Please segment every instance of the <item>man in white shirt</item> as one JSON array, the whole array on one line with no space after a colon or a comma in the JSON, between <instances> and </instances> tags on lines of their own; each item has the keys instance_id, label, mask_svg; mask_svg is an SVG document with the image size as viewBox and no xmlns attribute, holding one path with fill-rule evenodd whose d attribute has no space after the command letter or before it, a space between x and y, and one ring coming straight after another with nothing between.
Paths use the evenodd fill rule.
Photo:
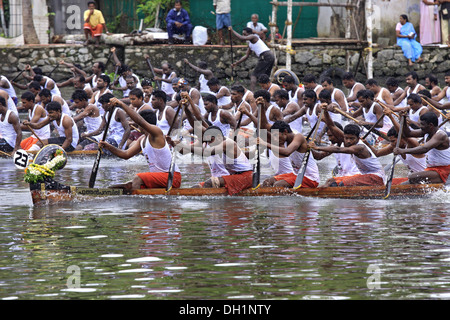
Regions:
<instances>
[{"instance_id":1,"label":"man in white shirt","mask_svg":"<svg viewBox=\"0 0 450 320\"><path fill-rule=\"evenodd\" d=\"M252 14L251 19L251 21L247 23L247 27L253 30L253 33L258 35L263 41L266 39L266 34L268 31L268 30L262 23L258 22L259 18L259 15L257 14Z\"/></svg>"},{"instance_id":2,"label":"man in white shirt","mask_svg":"<svg viewBox=\"0 0 450 320\"><path fill-rule=\"evenodd\" d=\"M230 16L231 9L230 0L213 0L213 5L215 10L216 18L216 26L218 33L219 41L219 45L224 45L224 42L222 29L227 28L231 26L231 14Z\"/></svg>"}]
</instances>

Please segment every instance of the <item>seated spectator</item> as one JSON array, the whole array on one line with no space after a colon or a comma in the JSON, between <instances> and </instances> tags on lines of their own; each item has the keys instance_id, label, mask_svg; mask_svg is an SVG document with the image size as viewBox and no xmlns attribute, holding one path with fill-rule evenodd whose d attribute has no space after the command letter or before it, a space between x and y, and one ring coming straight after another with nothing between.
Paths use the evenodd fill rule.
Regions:
<instances>
[{"instance_id":1,"label":"seated spectator","mask_svg":"<svg viewBox=\"0 0 450 320\"><path fill-rule=\"evenodd\" d=\"M400 15L400 21L396 27L397 41L397 45L401 47L405 56L408 60L410 66L412 66L415 61L419 62L423 61L421 56L423 49L421 45L415 39L417 36L413 25L408 20L407 15Z\"/></svg>"},{"instance_id":2,"label":"seated spectator","mask_svg":"<svg viewBox=\"0 0 450 320\"><path fill-rule=\"evenodd\" d=\"M88 9L84 13L84 31L86 39L85 45L88 45L89 41L89 34L95 39L95 46L99 46L99 40L102 34L104 29L106 33L108 33L106 25L105 20L101 11L96 9L96 5L94 1L90 1L88 4Z\"/></svg>"},{"instance_id":3,"label":"seated spectator","mask_svg":"<svg viewBox=\"0 0 450 320\"><path fill-rule=\"evenodd\" d=\"M251 21L247 23L247 28L253 29L252 30L253 34L257 34L263 41L266 39L266 34L268 31L268 30L262 23L258 22L259 18L259 15L257 14L253 14L251 17Z\"/></svg>"},{"instance_id":4,"label":"seated spectator","mask_svg":"<svg viewBox=\"0 0 450 320\"><path fill-rule=\"evenodd\" d=\"M193 27L190 21L189 15L186 10L182 8L182 4L180 0L176 0L174 9L170 10L166 18L168 37L169 37L168 41L169 45L174 43L173 36L175 34L185 34L185 43L190 43L190 39Z\"/></svg>"}]
</instances>

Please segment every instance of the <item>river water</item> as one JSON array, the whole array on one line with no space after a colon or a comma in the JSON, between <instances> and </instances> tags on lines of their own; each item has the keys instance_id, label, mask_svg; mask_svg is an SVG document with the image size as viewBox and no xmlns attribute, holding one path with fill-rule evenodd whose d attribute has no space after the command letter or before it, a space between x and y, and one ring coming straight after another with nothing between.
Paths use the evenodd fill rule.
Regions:
<instances>
[{"instance_id":1,"label":"river water","mask_svg":"<svg viewBox=\"0 0 450 320\"><path fill-rule=\"evenodd\" d=\"M450 195L440 192L426 199L390 200L349 200L317 199L301 197L215 198L116 197L39 207L34 207L21 171L15 168L11 160L1 159L0 164L0 299L38 300L95 299L190 300L331 299L450 299L450 222L449 211ZM113 183L126 181L136 173L146 169L144 158L139 156L130 160L102 159L96 187L105 187ZM71 159L66 167L57 174L57 179L66 184L87 186L94 158ZM200 164L180 164L184 177L183 187L188 187L208 176L207 166ZM326 180L334 164L331 158L320 162L322 180ZM391 158L387 157L382 161L389 162Z\"/></svg>"}]
</instances>

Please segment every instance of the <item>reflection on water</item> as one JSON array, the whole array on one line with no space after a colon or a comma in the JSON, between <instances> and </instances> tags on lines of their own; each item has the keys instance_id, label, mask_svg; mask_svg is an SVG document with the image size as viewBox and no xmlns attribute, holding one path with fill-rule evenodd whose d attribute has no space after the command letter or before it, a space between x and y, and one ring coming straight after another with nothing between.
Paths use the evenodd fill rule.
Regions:
<instances>
[{"instance_id":1,"label":"reflection on water","mask_svg":"<svg viewBox=\"0 0 450 320\"><path fill-rule=\"evenodd\" d=\"M121 197L34 208L21 174L7 160L0 160L2 167L0 174L1 213L0 218L0 299L443 299L448 298L450 275L448 264L450 260L448 204L450 196L444 193L436 194L430 199L389 200L329 200L298 197L244 198L209 198ZM135 158L132 163L108 159L102 160L97 182L99 186L125 181L137 172L145 170L143 159ZM72 160L58 177L70 184L87 185L94 160ZM184 183L188 186L207 177L207 170L201 165L184 169L188 173ZM321 163L323 173L332 170L332 162Z\"/></svg>"}]
</instances>

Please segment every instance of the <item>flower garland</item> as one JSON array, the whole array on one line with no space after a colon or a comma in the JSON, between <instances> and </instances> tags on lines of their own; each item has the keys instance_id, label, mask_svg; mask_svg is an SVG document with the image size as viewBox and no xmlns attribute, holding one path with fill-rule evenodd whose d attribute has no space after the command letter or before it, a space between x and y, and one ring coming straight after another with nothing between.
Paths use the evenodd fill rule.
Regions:
<instances>
[{"instance_id":1,"label":"flower garland","mask_svg":"<svg viewBox=\"0 0 450 320\"><path fill-rule=\"evenodd\" d=\"M33 163L30 165L28 167L25 171L24 181L31 184L40 182L44 182L46 178L54 178L56 171L64 166L67 160L63 153L59 149L55 154L56 156L50 161L43 165L40 165Z\"/></svg>"}]
</instances>

